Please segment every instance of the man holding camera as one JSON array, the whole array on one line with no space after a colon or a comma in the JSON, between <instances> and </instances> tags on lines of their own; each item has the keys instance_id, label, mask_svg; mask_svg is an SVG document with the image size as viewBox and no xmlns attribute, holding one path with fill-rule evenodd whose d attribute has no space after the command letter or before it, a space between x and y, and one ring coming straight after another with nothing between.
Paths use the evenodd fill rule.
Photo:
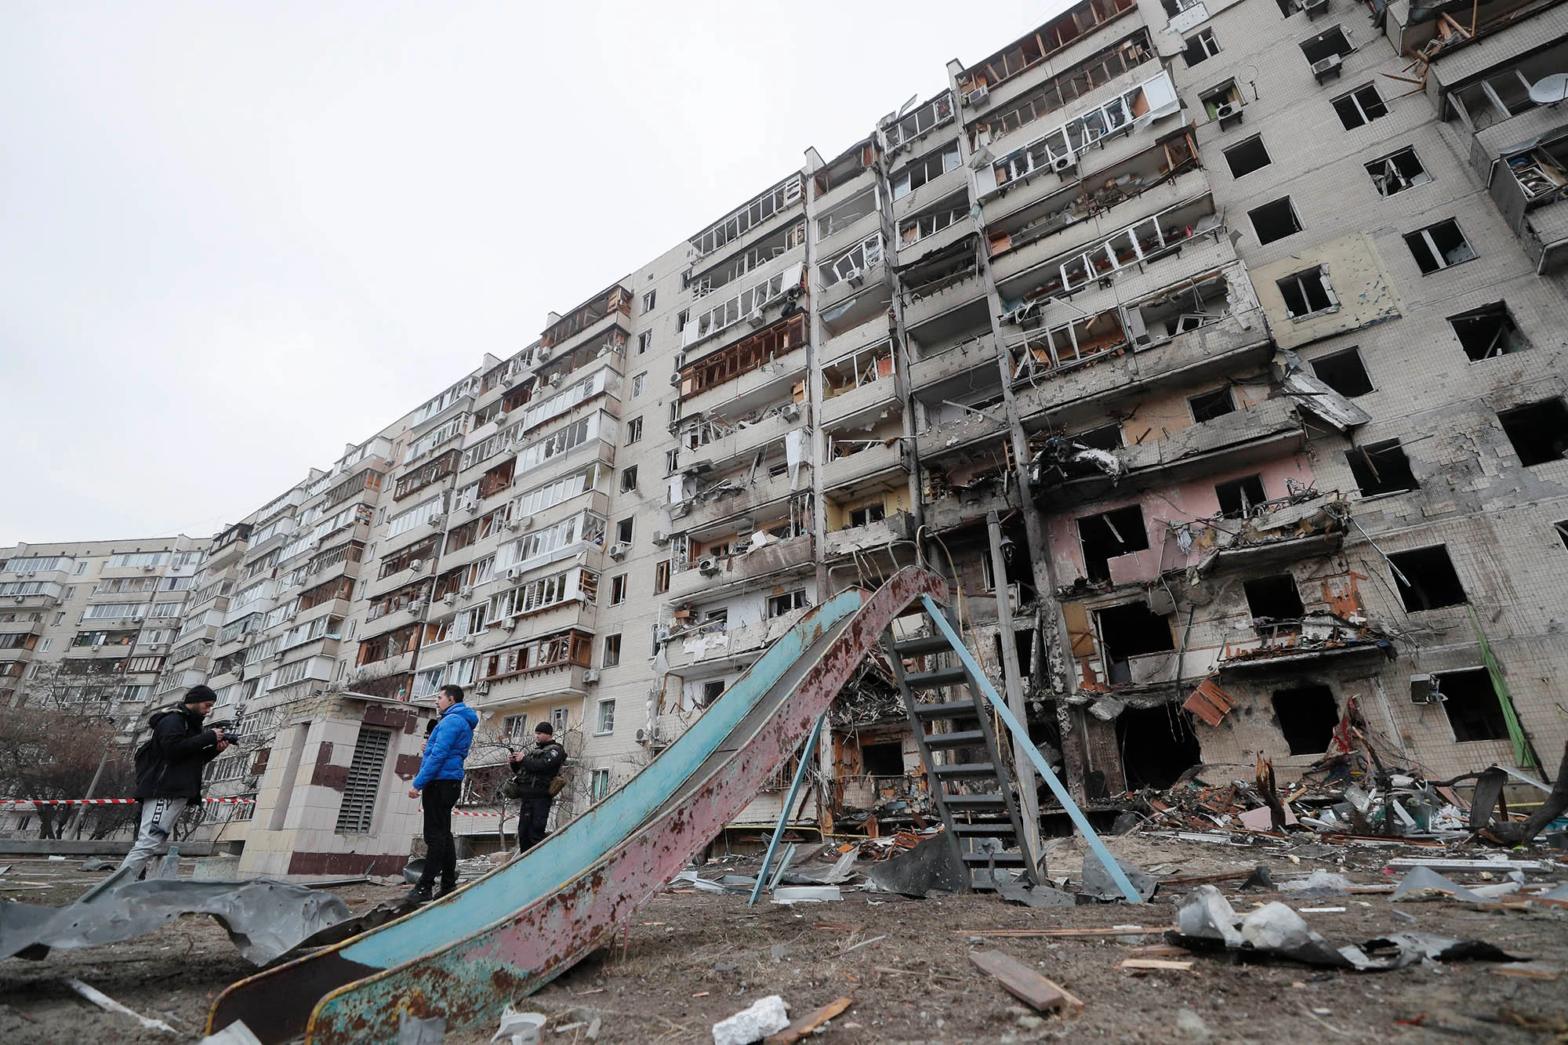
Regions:
<instances>
[{"instance_id":1,"label":"man holding camera","mask_svg":"<svg viewBox=\"0 0 1568 1045\"><path fill-rule=\"evenodd\" d=\"M131 868L130 881L139 878L150 860L167 841L177 820L189 803L201 800L203 767L233 743L225 739L222 728L202 729L203 720L216 703L216 694L206 685L193 686L178 705L155 712L151 717L152 736L135 754L135 797L140 803L138 837L120 868Z\"/></svg>"}]
</instances>

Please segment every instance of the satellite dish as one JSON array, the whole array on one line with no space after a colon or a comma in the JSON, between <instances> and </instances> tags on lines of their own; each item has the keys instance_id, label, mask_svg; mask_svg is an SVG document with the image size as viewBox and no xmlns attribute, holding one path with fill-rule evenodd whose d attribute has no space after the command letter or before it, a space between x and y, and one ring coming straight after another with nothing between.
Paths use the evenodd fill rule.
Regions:
<instances>
[{"instance_id":1,"label":"satellite dish","mask_svg":"<svg viewBox=\"0 0 1568 1045\"><path fill-rule=\"evenodd\" d=\"M1568 73L1548 74L1531 87L1528 93L1531 100L1539 105L1555 105L1568 99Z\"/></svg>"},{"instance_id":2,"label":"satellite dish","mask_svg":"<svg viewBox=\"0 0 1568 1045\"><path fill-rule=\"evenodd\" d=\"M897 117L901 118L915 103L919 97L918 91L908 99L898 110Z\"/></svg>"}]
</instances>

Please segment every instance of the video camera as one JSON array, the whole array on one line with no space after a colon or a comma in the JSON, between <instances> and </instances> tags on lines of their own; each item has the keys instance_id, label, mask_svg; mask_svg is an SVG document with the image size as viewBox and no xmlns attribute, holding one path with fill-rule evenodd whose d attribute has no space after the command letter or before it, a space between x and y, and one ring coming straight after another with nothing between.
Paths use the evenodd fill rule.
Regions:
<instances>
[{"instance_id":1,"label":"video camera","mask_svg":"<svg viewBox=\"0 0 1568 1045\"><path fill-rule=\"evenodd\" d=\"M202 724L205 729L219 729L223 731L224 735L223 739L232 745L241 746L244 739L239 735L242 728L242 720L237 718L232 720L224 720Z\"/></svg>"}]
</instances>

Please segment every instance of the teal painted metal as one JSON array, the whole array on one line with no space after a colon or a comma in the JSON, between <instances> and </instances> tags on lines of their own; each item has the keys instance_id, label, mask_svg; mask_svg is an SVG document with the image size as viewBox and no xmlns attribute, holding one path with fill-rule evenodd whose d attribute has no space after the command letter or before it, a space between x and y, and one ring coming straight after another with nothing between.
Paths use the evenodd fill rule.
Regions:
<instances>
[{"instance_id":1,"label":"teal painted metal","mask_svg":"<svg viewBox=\"0 0 1568 1045\"><path fill-rule=\"evenodd\" d=\"M757 880L748 902L748 906L755 906L764 886L780 840L786 829L789 816L810 761L814 753L828 712L824 711L818 718L806 741L787 796L780 812L776 827L769 842L762 864L757 874Z\"/></svg>"},{"instance_id":2,"label":"teal painted metal","mask_svg":"<svg viewBox=\"0 0 1568 1045\"><path fill-rule=\"evenodd\" d=\"M859 609L865 594L853 589L833 597L777 640L750 670L738 679L693 725L634 778L636 787L623 786L512 864L476 882L451 899L455 902L434 904L344 947L342 958L365 965L388 969L485 927L524 906L563 887L580 869L592 866L644 822L680 784L702 765L793 663L799 659L820 632Z\"/></svg>"},{"instance_id":3,"label":"teal painted metal","mask_svg":"<svg viewBox=\"0 0 1568 1045\"><path fill-rule=\"evenodd\" d=\"M932 599L922 597L927 612L991 704L1014 735L1022 741L1021 747L1028 752L1036 769L1047 783L1125 898L1132 904L1142 904L1141 898L1066 789L1039 753L1024 727L1020 724L985 676L980 666Z\"/></svg>"}]
</instances>

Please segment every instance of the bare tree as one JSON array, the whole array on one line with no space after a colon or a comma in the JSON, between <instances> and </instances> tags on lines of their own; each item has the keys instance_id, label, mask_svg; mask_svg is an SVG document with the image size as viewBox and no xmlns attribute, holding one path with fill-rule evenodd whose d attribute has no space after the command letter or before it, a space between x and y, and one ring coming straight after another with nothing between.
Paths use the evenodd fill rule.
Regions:
<instances>
[{"instance_id":1,"label":"bare tree","mask_svg":"<svg viewBox=\"0 0 1568 1045\"><path fill-rule=\"evenodd\" d=\"M100 794L124 795L128 793L135 773L130 751L118 742L119 738L110 717L76 708L12 707L0 709L0 793L9 798L58 799L83 798L97 775ZM90 807L84 819L96 839L118 830L134 813L130 806ZM74 811L70 806L38 805L39 838L60 838Z\"/></svg>"}]
</instances>

